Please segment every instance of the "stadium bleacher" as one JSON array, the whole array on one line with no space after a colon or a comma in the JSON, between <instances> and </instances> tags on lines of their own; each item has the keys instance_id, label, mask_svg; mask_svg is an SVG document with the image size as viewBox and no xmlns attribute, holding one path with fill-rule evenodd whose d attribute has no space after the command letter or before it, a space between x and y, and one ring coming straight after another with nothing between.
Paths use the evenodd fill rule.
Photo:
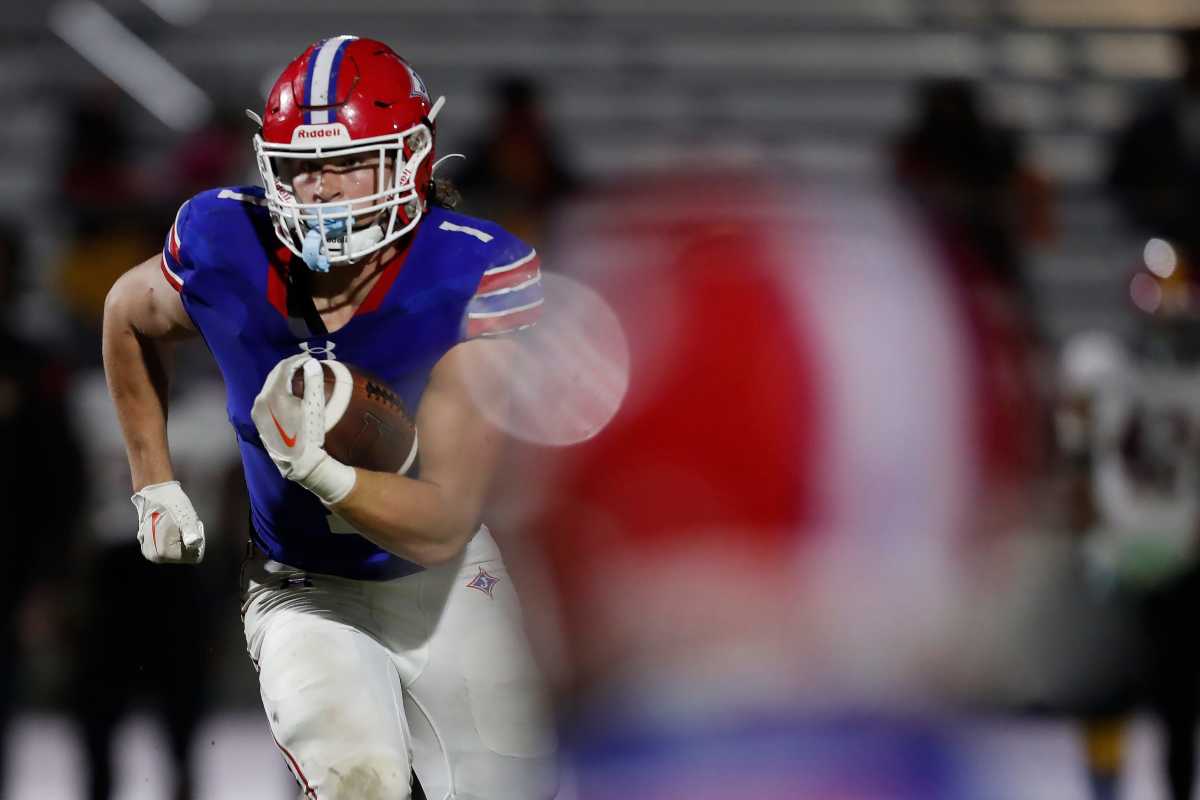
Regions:
<instances>
[{"instance_id":1,"label":"stadium bleacher","mask_svg":"<svg viewBox=\"0 0 1200 800\"><path fill-rule=\"evenodd\" d=\"M1185 0L1148 0L1136 4L1111 0L839 0L745 0L735 5L704 0L418 0L387 7L371 0L329 4L315 0L119 0L103 4L186 75L221 100L254 105L271 77L304 41L348 27L388 40L420 67L431 85L450 99L444 130L444 153L462 145L486 121L486 84L500 74L527 73L546 87L550 116L584 174L603 178L630 167L654 166L677 156L681 148L722 143L824 180L860 180L886 170L885 144L908 117L912 83L926 76L963 76L979 80L996 112L1027 134L1028 155L1055 183L1062 236L1052 247L1034 254L1033 279L1042 296L1046 329L1057 336L1095 323L1120 329L1126 317L1124 282L1141 247L1118 222L1102 189L1110 135L1157 86L1177 73L1180 64L1169 35L1172 28L1195 20L1194 4ZM7 16L0 62L0 95L8 100L7 146L0 153L0 176L8 189L0 201L8 212L39 217L47 211L63 135L56 105L66 94L105 79L44 26L44 13L30 5ZM178 135L146 113L134 117L139 140L153 153Z\"/></svg>"}]
</instances>

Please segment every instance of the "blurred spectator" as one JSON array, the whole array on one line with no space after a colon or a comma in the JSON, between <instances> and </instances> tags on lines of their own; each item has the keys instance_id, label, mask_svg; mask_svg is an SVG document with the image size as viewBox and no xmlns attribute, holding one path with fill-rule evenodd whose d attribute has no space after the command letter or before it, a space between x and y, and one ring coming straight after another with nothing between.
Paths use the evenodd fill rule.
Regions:
<instances>
[{"instance_id":1,"label":"blurred spectator","mask_svg":"<svg viewBox=\"0 0 1200 800\"><path fill-rule=\"evenodd\" d=\"M1124 718L1135 701L1144 701L1163 726L1165 775L1172 800L1191 798L1195 773L1200 647L1191 631L1196 608L1200 608L1200 569L1197 536L1200 531L1200 413L1200 376L1196 362L1160 357L1182 349L1168 340L1192 329L1165 323L1169 320L1149 320L1144 334L1156 341L1136 358L1110 336L1090 332L1069 341L1063 357L1064 390L1058 425L1063 453L1068 453L1082 490L1071 499L1080 507L1073 516L1084 535L1094 591L1110 595L1132 610L1141 628L1139 641L1121 653L1136 664L1135 685L1115 694L1085 726L1089 776L1095 799L1115 799L1124 753Z\"/></svg>"},{"instance_id":2,"label":"blurred spectator","mask_svg":"<svg viewBox=\"0 0 1200 800\"><path fill-rule=\"evenodd\" d=\"M560 147L545 118L542 98L537 88L528 78L509 77L496 83L492 92L494 111L488 130L468 151L466 164L457 183L464 193L467 212L491 219L522 238L536 245L543 244L547 216L562 199L575 188L576 182L560 151Z\"/></svg>"},{"instance_id":3,"label":"blurred spectator","mask_svg":"<svg viewBox=\"0 0 1200 800\"><path fill-rule=\"evenodd\" d=\"M196 784L190 757L192 740L209 702L210 679L216 667L214 648L221 619L232 622L236 556L240 555L238 536L221 540L219 527L209 533L218 537L204 564L194 568L163 569L143 559L136 538L136 515L129 501L128 471L123 441L101 369L95 367L79 377L73 410L77 418L90 420L86 452L92 485L85 517L89 539L80 568L85 599L77 647L72 705L82 731L89 771L88 798L106 800L114 796L113 747L117 727L138 701L147 701L163 722L175 779L173 800L193 798ZM202 368L184 361L177 372L168 431L172 441L182 443L174 465L181 479L187 480L196 505L210 519L224 523L224 530L241 530L245 519L231 519L225 508L236 501L229 491L240 484L226 478L237 462L232 437L212 436L225 425L223 385L205 361Z\"/></svg>"},{"instance_id":4,"label":"blurred spectator","mask_svg":"<svg viewBox=\"0 0 1200 800\"><path fill-rule=\"evenodd\" d=\"M132 135L128 126L129 115L123 113L122 97L115 87L105 87L77 97L66 113L67 142L63 150L67 155L61 178L62 207L67 209L72 227L77 234L93 234L110 225L112 221L139 207L143 201L143 183L134 164Z\"/></svg>"},{"instance_id":5,"label":"blurred spectator","mask_svg":"<svg viewBox=\"0 0 1200 800\"><path fill-rule=\"evenodd\" d=\"M1046 448L1051 420L1036 379L1040 337L1031 289L1024 272L1024 250L1028 243L1051 236L1053 226L1046 183L1021 160L1019 137L986 117L974 85L964 80L946 79L927 82L920 87L915 125L898 139L894 153L895 178L924 214L932 233L933 243L942 251L960 308L973 332L968 340L977 351L971 362L982 395L994 400L976 405L988 469L1010 494L1007 501L993 507L1021 514L1028 504L1031 476L1047 467ZM993 530L1013 525L1012 516L981 526Z\"/></svg>"},{"instance_id":6,"label":"blurred spectator","mask_svg":"<svg viewBox=\"0 0 1200 800\"><path fill-rule=\"evenodd\" d=\"M1200 260L1200 31L1199 27L1185 30L1178 35L1185 65L1181 77L1135 117L1117 137L1111 165L1110 183L1127 218L1146 234L1166 238L1181 250L1185 263Z\"/></svg>"},{"instance_id":7,"label":"blurred spectator","mask_svg":"<svg viewBox=\"0 0 1200 800\"><path fill-rule=\"evenodd\" d=\"M19 271L24 265L24 243L15 224L0 224L0 392L0 437L5 443L7 457L0 459L0 506L6 511L5 529L0 538L0 792L4 784L4 734L17 683L22 627L28 635L39 636L54 624L47 616L61 599L61 587L84 487L79 443L64 406L68 393L68 371L63 363L12 328L13 308L18 292Z\"/></svg>"},{"instance_id":8,"label":"blurred spectator","mask_svg":"<svg viewBox=\"0 0 1200 800\"><path fill-rule=\"evenodd\" d=\"M1141 659L1146 665L1144 696L1164 725L1164 767L1172 799L1192 797L1196 768L1197 681L1200 677L1200 650L1188 628L1200 600L1200 564L1195 556L1200 514L1190 501L1197 491L1197 421L1194 409L1200 397L1195 299L1200 251L1200 28L1189 28L1177 35L1183 59L1183 74L1140 111L1116 137L1108 181L1127 220L1144 235L1166 240L1157 244L1168 256L1165 262L1151 265L1153 274L1140 273L1136 279L1150 284L1165 301L1144 306L1142 353L1153 362L1160 378L1127 388L1128 423L1122 439L1109 447L1112 472L1139 489L1125 520L1101 520L1102 526L1123 533L1121 549L1112 546L1113 536L1094 536L1111 566L1123 579L1119 584L1139 612L1148 646ZM1089 759L1097 798L1112 797L1121 760L1120 724L1089 728L1089 742L1110 741L1110 746L1089 748L1105 757ZM1130 586L1128 564L1156 567ZM1164 374L1176 384L1166 399L1147 395L1164 384ZM1162 519L1174 512L1191 516L1165 531ZM1120 483L1109 483L1108 494Z\"/></svg>"},{"instance_id":9,"label":"blurred spectator","mask_svg":"<svg viewBox=\"0 0 1200 800\"><path fill-rule=\"evenodd\" d=\"M157 233L170 227L170 212L158 211L137 164L128 119L118 99L100 92L80 97L67 114L70 139L66 151L69 155L61 177L61 206L68 211L69 237L57 264L58 289L74 323L72 335L76 363L99 363L98 334L105 295L118 276L162 246ZM171 208L179 198L171 198Z\"/></svg>"},{"instance_id":10,"label":"blurred spectator","mask_svg":"<svg viewBox=\"0 0 1200 800\"><path fill-rule=\"evenodd\" d=\"M895 174L902 187L911 192L942 236L974 253L991 282L1019 304L1021 313L1030 314L1032 307L1030 289L1023 271L1023 250L1028 243L1049 238L1054 232L1047 183L1023 162L1018 136L986 117L975 86L966 80L944 79L924 83L919 90L915 124L898 139L893 156Z\"/></svg>"},{"instance_id":11,"label":"blurred spectator","mask_svg":"<svg viewBox=\"0 0 1200 800\"><path fill-rule=\"evenodd\" d=\"M58 265L58 293L72 323L73 356L77 364L100 364L100 351L98 334L105 298L114 281L133 264L140 263L162 245L156 232L170 228L170 222L130 212L107 227L91 232L81 232L67 242Z\"/></svg>"},{"instance_id":12,"label":"blurred spectator","mask_svg":"<svg viewBox=\"0 0 1200 800\"><path fill-rule=\"evenodd\" d=\"M215 185L239 185L258 182L259 178L254 168L251 141L256 125L247 118L244 112L234 106L222 106L203 126L189 134L174 151L171 157L172 179L162 182L161 187L170 191L170 197L159 198L165 206L176 208L181 201Z\"/></svg>"}]
</instances>

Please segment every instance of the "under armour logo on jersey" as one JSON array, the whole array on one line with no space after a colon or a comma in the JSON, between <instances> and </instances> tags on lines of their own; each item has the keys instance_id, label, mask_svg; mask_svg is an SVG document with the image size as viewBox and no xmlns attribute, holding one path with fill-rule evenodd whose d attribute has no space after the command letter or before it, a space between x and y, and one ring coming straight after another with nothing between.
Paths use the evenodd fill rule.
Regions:
<instances>
[{"instance_id":1,"label":"under armour logo on jersey","mask_svg":"<svg viewBox=\"0 0 1200 800\"><path fill-rule=\"evenodd\" d=\"M315 345L308 342L301 342L299 347L307 354L315 358L323 358L324 360L335 361L337 359L333 351L335 347L335 343L326 339L325 345Z\"/></svg>"},{"instance_id":2,"label":"under armour logo on jersey","mask_svg":"<svg viewBox=\"0 0 1200 800\"><path fill-rule=\"evenodd\" d=\"M490 597L493 597L493 591L495 587L501 580L491 575L481 566L477 575L465 585L469 588L476 589L486 594Z\"/></svg>"}]
</instances>

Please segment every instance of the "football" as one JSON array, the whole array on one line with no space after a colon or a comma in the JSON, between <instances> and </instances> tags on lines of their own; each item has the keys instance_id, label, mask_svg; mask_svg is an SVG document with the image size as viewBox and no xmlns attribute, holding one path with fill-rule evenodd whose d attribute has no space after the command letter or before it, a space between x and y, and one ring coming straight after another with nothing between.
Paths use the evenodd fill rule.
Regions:
<instances>
[{"instance_id":1,"label":"football","mask_svg":"<svg viewBox=\"0 0 1200 800\"><path fill-rule=\"evenodd\" d=\"M343 361L322 361L326 407L325 450L334 458L348 465L373 470L406 474L415 464L418 446L416 429L412 417L397 394L384 381ZM296 397L303 397L303 373L298 369L293 376L291 390Z\"/></svg>"}]
</instances>

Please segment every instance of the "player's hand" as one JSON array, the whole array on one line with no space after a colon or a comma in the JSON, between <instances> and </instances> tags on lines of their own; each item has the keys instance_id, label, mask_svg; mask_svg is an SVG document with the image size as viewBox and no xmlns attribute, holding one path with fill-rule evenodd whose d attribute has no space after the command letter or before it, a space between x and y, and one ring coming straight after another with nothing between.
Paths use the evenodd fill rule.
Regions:
<instances>
[{"instance_id":1,"label":"player's hand","mask_svg":"<svg viewBox=\"0 0 1200 800\"><path fill-rule=\"evenodd\" d=\"M281 361L271 370L253 404L251 415L264 445L283 477L293 480L303 480L312 472L323 457L325 407L320 362L306 354L299 354ZM304 374L304 397L297 398L291 391L294 375L298 370Z\"/></svg>"},{"instance_id":2,"label":"player's hand","mask_svg":"<svg viewBox=\"0 0 1200 800\"><path fill-rule=\"evenodd\" d=\"M204 525L177 480L145 486L131 497L138 514L139 524L137 537L144 557L154 563L194 564L202 561L205 550Z\"/></svg>"},{"instance_id":3,"label":"player's hand","mask_svg":"<svg viewBox=\"0 0 1200 800\"><path fill-rule=\"evenodd\" d=\"M324 449L324 437L326 433L324 379L321 363L307 354L299 354L279 362L268 375L253 405L251 415L265 448L282 476L300 484L315 494L328 506L345 498L353 488L356 478L355 470L329 456ZM303 374L304 395L298 398L291 391L293 377L298 370Z\"/></svg>"}]
</instances>

